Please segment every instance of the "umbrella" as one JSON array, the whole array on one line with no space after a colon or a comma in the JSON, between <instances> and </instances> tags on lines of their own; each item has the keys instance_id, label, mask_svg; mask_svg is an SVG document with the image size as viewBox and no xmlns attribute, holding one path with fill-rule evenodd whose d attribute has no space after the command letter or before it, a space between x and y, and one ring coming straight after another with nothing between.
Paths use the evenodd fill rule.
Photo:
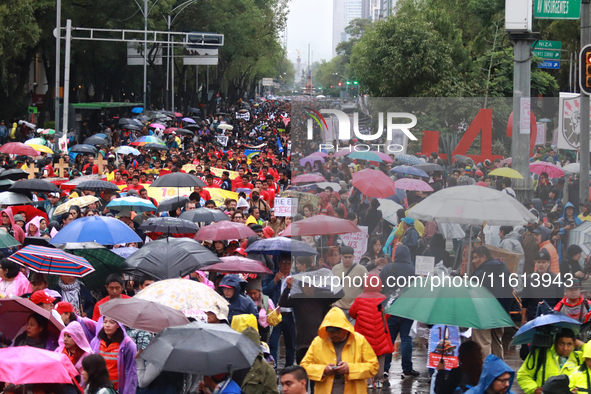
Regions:
<instances>
[{"instance_id":1,"label":"umbrella","mask_svg":"<svg viewBox=\"0 0 591 394\"><path fill-rule=\"evenodd\" d=\"M24 179L26 180L21 180L12 185L12 186L9 190L16 193L24 193L33 191L46 193L55 192L59 192L59 188L55 185L49 182L39 179Z\"/></svg>"},{"instance_id":2,"label":"umbrella","mask_svg":"<svg viewBox=\"0 0 591 394\"><path fill-rule=\"evenodd\" d=\"M228 130L233 130L233 126L232 126L228 124L221 124L217 126L217 129Z\"/></svg>"},{"instance_id":3,"label":"umbrella","mask_svg":"<svg viewBox=\"0 0 591 394\"><path fill-rule=\"evenodd\" d=\"M98 192L105 190L109 190L118 191L120 190L118 186L113 184L113 183L101 180L87 180L82 182L77 185L78 189L83 190L88 190Z\"/></svg>"},{"instance_id":4,"label":"umbrella","mask_svg":"<svg viewBox=\"0 0 591 394\"><path fill-rule=\"evenodd\" d=\"M182 122L185 122L194 124L197 122L194 119L185 117L186 118L182 118Z\"/></svg>"},{"instance_id":5,"label":"umbrella","mask_svg":"<svg viewBox=\"0 0 591 394\"><path fill-rule=\"evenodd\" d=\"M195 223L200 222L211 222L228 221L231 219L225 213L218 209L198 208L193 210L184 212L178 217L182 219L188 220Z\"/></svg>"},{"instance_id":6,"label":"umbrella","mask_svg":"<svg viewBox=\"0 0 591 394\"><path fill-rule=\"evenodd\" d=\"M145 145L149 143L154 143L162 145L165 145L164 141L156 137L152 136L143 136L136 139L138 140L133 141L130 145L136 146L141 146Z\"/></svg>"},{"instance_id":7,"label":"umbrella","mask_svg":"<svg viewBox=\"0 0 591 394\"><path fill-rule=\"evenodd\" d=\"M313 256L319 254L313 247L303 241L293 240L282 236L265 239L261 239L256 241L246 248L246 253L277 255L284 253L290 253L294 256Z\"/></svg>"},{"instance_id":8,"label":"umbrella","mask_svg":"<svg viewBox=\"0 0 591 394\"><path fill-rule=\"evenodd\" d=\"M48 147L42 145L32 144L27 144L30 146L34 149L39 152L43 152L45 153L51 154L55 153Z\"/></svg>"},{"instance_id":9,"label":"umbrella","mask_svg":"<svg viewBox=\"0 0 591 394\"><path fill-rule=\"evenodd\" d=\"M177 117L181 117L181 119L183 115L182 114L178 112L174 112L174 116Z\"/></svg>"},{"instance_id":10,"label":"umbrella","mask_svg":"<svg viewBox=\"0 0 591 394\"><path fill-rule=\"evenodd\" d=\"M403 178L395 181L395 188L410 191L419 191L430 192L434 191L432 187L427 183L425 181L416 179Z\"/></svg>"},{"instance_id":11,"label":"umbrella","mask_svg":"<svg viewBox=\"0 0 591 394\"><path fill-rule=\"evenodd\" d=\"M123 270L126 272L137 272L150 275L161 280L181 277L207 266L220 261L211 251L194 240L185 238L168 238L149 242L126 260Z\"/></svg>"},{"instance_id":12,"label":"umbrella","mask_svg":"<svg viewBox=\"0 0 591 394\"><path fill-rule=\"evenodd\" d=\"M445 171L443 167L438 164L434 163L424 163L420 164L414 165L414 167L423 171L428 172L443 172Z\"/></svg>"},{"instance_id":13,"label":"umbrella","mask_svg":"<svg viewBox=\"0 0 591 394\"><path fill-rule=\"evenodd\" d=\"M24 142L27 145L31 146L38 145L45 146L47 142L46 141L44 138L32 138L34 139L30 139Z\"/></svg>"},{"instance_id":14,"label":"umbrella","mask_svg":"<svg viewBox=\"0 0 591 394\"><path fill-rule=\"evenodd\" d=\"M488 175L495 176L500 176L508 178L520 179L524 179L522 175L517 171L511 168L505 167L501 168L498 168L490 172Z\"/></svg>"},{"instance_id":15,"label":"umbrella","mask_svg":"<svg viewBox=\"0 0 591 394\"><path fill-rule=\"evenodd\" d=\"M15 182L9 179L2 179L4 180L0 180L0 191L6 191L10 189L10 188Z\"/></svg>"},{"instance_id":16,"label":"umbrella","mask_svg":"<svg viewBox=\"0 0 591 394\"><path fill-rule=\"evenodd\" d=\"M181 128L180 128L175 131L176 134L187 135L194 135L194 132L187 129Z\"/></svg>"},{"instance_id":17,"label":"umbrella","mask_svg":"<svg viewBox=\"0 0 591 394\"><path fill-rule=\"evenodd\" d=\"M409 164L409 165L422 164L424 163L424 161L417 157L412 155L405 154L395 155L396 160L400 161L401 162Z\"/></svg>"},{"instance_id":18,"label":"umbrella","mask_svg":"<svg viewBox=\"0 0 591 394\"><path fill-rule=\"evenodd\" d=\"M163 145L156 143L148 143L142 146L142 147L149 150L169 150L169 148L164 145Z\"/></svg>"},{"instance_id":19,"label":"umbrella","mask_svg":"<svg viewBox=\"0 0 591 394\"><path fill-rule=\"evenodd\" d=\"M142 113L143 111L143 107L135 107L131 109L131 112L134 113Z\"/></svg>"},{"instance_id":20,"label":"umbrella","mask_svg":"<svg viewBox=\"0 0 591 394\"><path fill-rule=\"evenodd\" d=\"M515 334L512 341L513 346L531 343L537 328L548 326L552 326L554 328L567 328L573 330L575 334L579 333L581 324L579 321L562 314L556 313L542 315L524 324Z\"/></svg>"},{"instance_id":21,"label":"umbrella","mask_svg":"<svg viewBox=\"0 0 591 394\"><path fill-rule=\"evenodd\" d=\"M341 190L341 187L339 183L333 182L321 182L316 184L317 188L323 190L327 188L327 187L331 187L334 191L338 191L337 192Z\"/></svg>"},{"instance_id":22,"label":"umbrella","mask_svg":"<svg viewBox=\"0 0 591 394\"><path fill-rule=\"evenodd\" d=\"M166 134L171 134L177 130L179 128L174 127L170 127L166 129L165 129L163 133Z\"/></svg>"},{"instance_id":23,"label":"umbrella","mask_svg":"<svg viewBox=\"0 0 591 394\"><path fill-rule=\"evenodd\" d=\"M113 245L123 243L142 242L138 235L126 224L114 218L97 216L80 218L73 221L59 231L51 241L52 244L62 244L68 242L86 242L93 241L103 245Z\"/></svg>"},{"instance_id":24,"label":"umbrella","mask_svg":"<svg viewBox=\"0 0 591 394\"><path fill-rule=\"evenodd\" d=\"M182 218L166 217L156 217L145 220L140 226L139 229L145 231L157 232L167 234L195 234L200 228L193 222Z\"/></svg>"},{"instance_id":25,"label":"umbrella","mask_svg":"<svg viewBox=\"0 0 591 394\"><path fill-rule=\"evenodd\" d=\"M357 232L362 231L354 224L347 220L329 216L318 215L295 222L292 222L291 227L291 236L309 236L318 235L341 234Z\"/></svg>"},{"instance_id":26,"label":"umbrella","mask_svg":"<svg viewBox=\"0 0 591 394\"><path fill-rule=\"evenodd\" d=\"M118 154L130 154L138 156L141 154L140 151L130 146L123 146L115 149L115 152Z\"/></svg>"},{"instance_id":27,"label":"umbrella","mask_svg":"<svg viewBox=\"0 0 591 394\"><path fill-rule=\"evenodd\" d=\"M107 141L104 139L99 137L93 136L86 138L83 143L83 144L94 145L107 145Z\"/></svg>"},{"instance_id":28,"label":"umbrella","mask_svg":"<svg viewBox=\"0 0 591 394\"><path fill-rule=\"evenodd\" d=\"M95 242L66 242L68 243L56 245L58 246L56 247L62 250L68 250L89 249L103 249L106 247L103 245L101 245Z\"/></svg>"},{"instance_id":29,"label":"umbrella","mask_svg":"<svg viewBox=\"0 0 591 394\"><path fill-rule=\"evenodd\" d=\"M11 347L0 349L0 358L3 362L0 365L0 381L9 382L16 385L33 384L37 383L48 384L52 383L57 384L72 384L74 379L79 373L66 354L28 346L21 347Z\"/></svg>"},{"instance_id":30,"label":"umbrella","mask_svg":"<svg viewBox=\"0 0 591 394\"><path fill-rule=\"evenodd\" d=\"M224 324L217 324L213 325L200 322L194 322L183 326L167 328L160 333L140 355L143 359L152 363L161 370L185 373L200 374L207 376L211 376L222 373L226 373L237 370L250 368L261 349L246 336L241 334Z\"/></svg>"},{"instance_id":31,"label":"umbrella","mask_svg":"<svg viewBox=\"0 0 591 394\"><path fill-rule=\"evenodd\" d=\"M216 222L200 229L195 238L195 239L200 241L209 240L215 241L220 240L238 239L247 238L251 236L256 236L256 233L247 226L241 223L226 221Z\"/></svg>"},{"instance_id":32,"label":"umbrella","mask_svg":"<svg viewBox=\"0 0 591 394\"><path fill-rule=\"evenodd\" d=\"M485 188L474 185L443 189L431 195L409 210L407 216L416 219L427 221L437 220L438 223L453 223L482 225L485 221L490 225L509 225L514 226L523 225L535 221L535 217L518 201L506 194L490 188Z\"/></svg>"},{"instance_id":33,"label":"umbrella","mask_svg":"<svg viewBox=\"0 0 591 394\"><path fill-rule=\"evenodd\" d=\"M140 330L157 333L168 327L179 326L190 323L182 312L155 302L141 299L135 297L126 299L120 298L111 300L99 306L100 314L115 320L129 327Z\"/></svg>"},{"instance_id":34,"label":"umbrella","mask_svg":"<svg viewBox=\"0 0 591 394\"><path fill-rule=\"evenodd\" d=\"M561 168L555 164L550 163L541 161L539 161L530 164L529 168L530 172L540 175L542 172L546 172L550 178L559 178L564 176L564 172L562 168Z\"/></svg>"},{"instance_id":35,"label":"umbrella","mask_svg":"<svg viewBox=\"0 0 591 394\"><path fill-rule=\"evenodd\" d=\"M15 205L8 208L12 211L13 215L15 215L21 212L24 212L26 216L29 220L37 216L41 216L43 218L48 222L49 222L47 215L45 212L30 205Z\"/></svg>"},{"instance_id":36,"label":"umbrella","mask_svg":"<svg viewBox=\"0 0 591 394\"><path fill-rule=\"evenodd\" d=\"M347 155L348 158L377 162L382 162L382 159L375 152L367 151L355 151Z\"/></svg>"},{"instance_id":37,"label":"umbrella","mask_svg":"<svg viewBox=\"0 0 591 394\"><path fill-rule=\"evenodd\" d=\"M105 175L101 176L95 175L89 175L87 176L83 176L76 178L73 179L61 184L59 188L66 190L72 190L82 183L88 181L101 180L105 180L105 182L107 178Z\"/></svg>"},{"instance_id":38,"label":"umbrella","mask_svg":"<svg viewBox=\"0 0 591 394\"><path fill-rule=\"evenodd\" d=\"M202 180L197 177L189 174L178 172L164 175L160 177L151 184L150 187L174 187L178 188L183 187L206 187L207 185Z\"/></svg>"},{"instance_id":39,"label":"umbrella","mask_svg":"<svg viewBox=\"0 0 591 394\"><path fill-rule=\"evenodd\" d=\"M149 200L144 199L137 197L131 196L127 196L129 197L117 198L112 200L106 207L115 212L120 212L120 214L126 216L130 216L130 211L138 212L153 212L157 210L157 207Z\"/></svg>"},{"instance_id":40,"label":"umbrella","mask_svg":"<svg viewBox=\"0 0 591 394\"><path fill-rule=\"evenodd\" d=\"M563 167L563 171L575 174L579 174L580 172L580 163L572 163L568 164Z\"/></svg>"},{"instance_id":41,"label":"umbrella","mask_svg":"<svg viewBox=\"0 0 591 394\"><path fill-rule=\"evenodd\" d=\"M44 237L29 237L31 236L25 237L25 238L22 246L27 246L31 245L42 246L46 247L55 248L54 246L49 244L49 239Z\"/></svg>"},{"instance_id":42,"label":"umbrella","mask_svg":"<svg viewBox=\"0 0 591 394\"><path fill-rule=\"evenodd\" d=\"M571 243L572 244L579 245L587 255L591 253L591 222L585 221L582 224L573 229L569 231L569 237L568 235L569 243L569 247Z\"/></svg>"},{"instance_id":43,"label":"umbrella","mask_svg":"<svg viewBox=\"0 0 591 394\"><path fill-rule=\"evenodd\" d=\"M63 328L63 323L59 321L48 311L36 305L27 298L10 298L4 299L0 298L0 332L12 340L17 335L22 327L26 325L27 321L31 314L35 313L39 314L49 320L48 326L48 330L58 336Z\"/></svg>"},{"instance_id":44,"label":"umbrella","mask_svg":"<svg viewBox=\"0 0 591 394\"><path fill-rule=\"evenodd\" d=\"M142 130L142 126L141 125L133 124L124 124L126 125L122 125L121 128L127 130L140 131Z\"/></svg>"},{"instance_id":45,"label":"umbrella","mask_svg":"<svg viewBox=\"0 0 591 394\"><path fill-rule=\"evenodd\" d=\"M228 273L238 273L273 274L273 272L264 264L259 261L239 256L220 257L221 262L211 265L203 269L204 271L208 271Z\"/></svg>"},{"instance_id":46,"label":"umbrella","mask_svg":"<svg viewBox=\"0 0 591 394\"><path fill-rule=\"evenodd\" d=\"M0 193L0 205L7 206L28 204L32 202L29 198L21 194L16 193L8 191Z\"/></svg>"},{"instance_id":47,"label":"umbrella","mask_svg":"<svg viewBox=\"0 0 591 394\"><path fill-rule=\"evenodd\" d=\"M18 123L20 125L24 124L27 127L34 130L36 127L36 125L29 122L23 120L19 120Z\"/></svg>"},{"instance_id":48,"label":"umbrella","mask_svg":"<svg viewBox=\"0 0 591 394\"><path fill-rule=\"evenodd\" d=\"M310 174L305 174L296 176L292 181L293 184L302 183L327 182L326 181L326 180L322 175L313 173L308 173Z\"/></svg>"},{"instance_id":49,"label":"umbrella","mask_svg":"<svg viewBox=\"0 0 591 394\"><path fill-rule=\"evenodd\" d=\"M393 172L416 176L428 178L429 176L426 172L416 167L410 166L402 165L394 168L390 170L391 173L395 173Z\"/></svg>"},{"instance_id":50,"label":"umbrella","mask_svg":"<svg viewBox=\"0 0 591 394\"><path fill-rule=\"evenodd\" d=\"M317 161L324 165L325 159L325 158L321 156L312 154L299 160L300 166L304 166L308 163L312 166L316 161L317 163Z\"/></svg>"},{"instance_id":51,"label":"umbrella","mask_svg":"<svg viewBox=\"0 0 591 394\"><path fill-rule=\"evenodd\" d=\"M94 243L85 243L86 245L93 244L93 248L75 248L78 246L74 243L67 243L62 247L68 252L85 259L91 264L95 271L81 279L89 290L100 290L104 289L104 282L106 277L113 273L120 273L125 260L125 258L113 252L118 249L110 250L101 245ZM94 247L95 244L98 248Z\"/></svg>"},{"instance_id":52,"label":"umbrella","mask_svg":"<svg viewBox=\"0 0 591 394\"><path fill-rule=\"evenodd\" d=\"M158 129L162 129L162 130L166 129L166 126L162 124L158 123L152 123L147 127Z\"/></svg>"},{"instance_id":53,"label":"umbrella","mask_svg":"<svg viewBox=\"0 0 591 394\"><path fill-rule=\"evenodd\" d=\"M23 170L19 169L10 169L12 170L7 170L0 172L0 179L4 180L9 179L7 180L17 181L23 179L28 178L29 174Z\"/></svg>"},{"instance_id":54,"label":"umbrella","mask_svg":"<svg viewBox=\"0 0 591 394\"><path fill-rule=\"evenodd\" d=\"M377 199L380 203L378 210L382 212L382 218L387 221L393 225L398 226L398 220L397 211L404 208L403 206L391 200L387 199Z\"/></svg>"},{"instance_id":55,"label":"umbrella","mask_svg":"<svg viewBox=\"0 0 591 394\"><path fill-rule=\"evenodd\" d=\"M464 155L455 155L454 154L453 159L457 160L462 163L464 163L468 165L472 165L474 164L473 160L469 157Z\"/></svg>"},{"instance_id":56,"label":"umbrella","mask_svg":"<svg viewBox=\"0 0 591 394\"><path fill-rule=\"evenodd\" d=\"M365 195L380 198L386 198L396 193L396 189L394 181L382 172L377 170L370 169L366 169L361 171L354 173L352 178L353 182L353 186L360 190Z\"/></svg>"},{"instance_id":57,"label":"umbrella","mask_svg":"<svg viewBox=\"0 0 591 394\"><path fill-rule=\"evenodd\" d=\"M116 254L125 259L126 259L136 252L139 249L135 247L118 247L120 248L115 248L110 251L115 254Z\"/></svg>"},{"instance_id":58,"label":"umbrella","mask_svg":"<svg viewBox=\"0 0 591 394\"><path fill-rule=\"evenodd\" d=\"M0 249L9 248L22 245L16 239L7 232L5 231L0 231Z\"/></svg>"},{"instance_id":59,"label":"umbrella","mask_svg":"<svg viewBox=\"0 0 591 394\"><path fill-rule=\"evenodd\" d=\"M96 137L97 137L105 139L107 138L107 135L104 133L98 133L93 136Z\"/></svg>"},{"instance_id":60,"label":"umbrella","mask_svg":"<svg viewBox=\"0 0 591 394\"><path fill-rule=\"evenodd\" d=\"M79 144L70 148L69 152L74 153L80 153L85 154L83 153L90 154L95 154L99 151L93 145L83 144Z\"/></svg>"},{"instance_id":61,"label":"umbrella","mask_svg":"<svg viewBox=\"0 0 591 394\"><path fill-rule=\"evenodd\" d=\"M31 156L33 157L38 155L36 151L30 146L23 143L17 142L10 142L0 146L0 153L3 153L24 156Z\"/></svg>"},{"instance_id":62,"label":"umbrella","mask_svg":"<svg viewBox=\"0 0 591 394\"><path fill-rule=\"evenodd\" d=\"M133 119L127 118L120 118L118 122L118 125L123 126L121 125L134 124Z\"/></svg>"},{"instance_id":63,"label":"umbrella","mask_svg":"<svg viewBox=\"0 0 591 394\"><path fill-rule=\"evenodd\" d=\"M54 216L60 215L64 213L69 211L72 206L77 206L80 208L85 207L93 203L99 202L99 198L92 196L82 196L84 197L79 197L71 199L56 208L54 212Z\"/></svg>"},{"instance_id":64,"label":"umbrella","mask_svg":"<svg viewBox=\"0 0 591 394\"><path fill-rule=\"evenodd\" d=\"M53 129L44 129L46 130L42 130L41 133L43 135L53 135L57 132Z\"/></svg>"},{"instance_id":65,"label":"umbrella","mask_svg":"<svg viewBox=\"0 0 591 394\"><path fill-rule=\"evenodd\" d=\"M227 301L213 289L204 284L192 280L182 279L170 279L156 282L138 293L134 298L136 298L153 301L183 312L185 316L195 318L200 318L204 317L204 312L213 312L220 320L227 319L229 310Z\"/></svg>"},{"instance_id":66,"label":"umbrella","mask_svg":"<svg viewBox=\"0 0 591 394\"><path fill-rule=\"evenodd\" d=\"M63 275L79 277L83 277L91 273L95 270L89 262L85 259L65 252L59 249L34 245L30 245L11 255L8 259L25 267L27 267L36 272L53 275Z\"/></svg>"},{"instance_id":67,"label":"umbrella","mask_svg":"<svg viewBox=\"0 0 591 394\"><path fill-rule=\"evenodd\" d=\"M189 198L185 196L177 196L175 197L171 197L161 200L159 204L157 212L174 211L178 208L183 207L189 200Z\"/></svg>"}]
</instances>

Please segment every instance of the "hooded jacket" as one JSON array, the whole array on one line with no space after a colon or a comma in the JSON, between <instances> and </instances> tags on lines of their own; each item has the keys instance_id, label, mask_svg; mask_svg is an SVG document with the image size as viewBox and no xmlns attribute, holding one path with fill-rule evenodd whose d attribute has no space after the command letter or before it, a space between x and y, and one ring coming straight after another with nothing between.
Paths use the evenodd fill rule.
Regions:
<instances>
[{"instance_id":1,"label":"hooded jacket","mask_svg":"<svg viewBox=\"0 0 591 394\"><path fill-rule=\"evenodd\" d=\"M127 334L123 324L118 323L123 332L123 340L120 344L117 357L118 379L119 384L117 389L120 394L135 394L137 387L137 365L135 361L135 357L137 352L137 348L134 342ZM90 345L92 352L98 354L100 349L101 340L98 336L93 339ZM102 315L97 323L97 335L103 328L104 317Z\"/></svg>"},{"instance_id":2,"label":"hooded jacket","mask_svg":"<svg viewBox=\"0 0 591 394\"><path fill-rule=\"evenodd\" d=\"M25 225L25 235L28 236L29 230L29 225L32 224L36 226L37 230L35 234L31 236L38 237L40 236L40 221L43 220L44 220L44 218L40 216L37 216L35 217Z\"/></svg>"},{"instance_id":3,"label":"hooded jacket","mask_svg":"<svg viewBox=\"0 0 591 394\"><path fill-rule=\"evenodd\" d=\"M506 394L515 394L510 390L515 378L515 372L501 359L492 354L487 356L484 362L482 372L477 386L472 388L465 393L468 394L485 394L487 390L496 378L508 372L510 375L509 387L507 389Z\"/></svg>"},{"instance_id":4,"label":"hooded jacket","mask_svg":"<svg viewBox=\"0 0 591 394\"><path fill-rule=\"evenodd\" d=\"M226 275L220 283L220 286L229 286L235 289L235 294L230 298L226 298L230 305L229 304L228 322L231 324L233 316L243 314L251 314L257 317L258 315L257 309L251 298L241 294L240 288L240 280L238 275Z\"/></svg>"},{"instance_id":5,"label":"hooded jacket","mask_svg":"<svg viewBox=\"0 0 591 394\"><path fill-rule=\"evenodd\" d=\"M73 321L61 331L58 341L58 347L55 352L67 354L67 351L65 351L64 334L69 334L78 347L84 352L74 366L79 372L82 377L82 370L83 372L82 364L82 360L87 356L93 352L87 339L83 327L77 321ZM82 378L81 386L84 386L84 382Z\"/></svg>"},{"instance_id":6,"label":"hooded jacket","mask_svg":"<svg viewBox=\"0 0 591 394\"><path fill-rule=\"evenodd\" d=\"M334 209L332 205L330 203L330 199L327 194L326 192L323 192L318 195L319 196L321 200L318 213L321 215L332 216L334 216Z\"/></svg>"},{"instance_id":7,"label":"hooded jacket","mask_svg":"<svg viewBox=\"0 0 591 394\"><path fill-rule=\"evenodd\" d=\"M25 238L25 234L22 228L15 224L14 216L11 210L10 209L6 209L4 210L0 210L0 215L3 211L7 215L10 221L11 225L11 230L9 230L9 234L10 234L18 241L22 244L24 243Z\"/></svg>"},{"instance_id":8,"label":"hooded jacket","mask_svg":"<svg viewBox=\"0 0 591 394\"><path fill-rule=\"evenodd\" d=\"M262 350L255 359L250 369L242 381L241 387L244 394L279 394L275 372L273 368L264 358ZM248 327L241 333L246 336L259 347L261 346L260 337L258 331L252 327Z\"/></svg>"},{"instance_id":9,"label":"hooded jacket","mask_svg":"<svg viewBox=\"0 0 591 394\"><path fill-rule=\"evenodd\" d=\"M523 247L521 243L521 235L515 229L508 234L505 235L501 241L499 247L508 251L519 254L521 255L519 264L518 269L519 274L523 273L523 269L525 262L525 253Z\"/></svg>"},{"instance_id":10,"label":"hooded jacket","mask_svg":"<svg viewBox=\"0 0 591 394\"><path fill-rule=\"evenodd\" d=\"M398 245L395 252L394 260L392 263L388 263L381 271L380 276L381 281L384 285L382 292L387 296L394 294L400 289L396 286L391 286L389 285L398 282L394 279L399 276L402 276L407 278L415 274L415 268L410 258L410 250L404 245ZM395 280L388 281L388 277L391 277Z\"/></svg>"},{"instance_id":11,"label":"hooded jacket","mask_svg":"<svg viewBox=\"0 0 591 394\"><path fill-rule=\"evenodd\" d=\"M560 369L559 362L559 357L553 346L549 349L538 349L529 354L517 373L517 382L525 394L533 394L538 387L542 387L546 380L550 377L565 374L569 376L584 362L582 358L582 352L578 351L572 351L564 365ZM546 361L539 369L536 375L537 363L540 352L546 352Z\"/></svg>"},{"instance_id":12,"label":"hooded jacket","mask_svg":"<svg viewBox=\"0 0 591 394\"><path fill-rule=\"evenodd\" d=\"M341 309L333 307L326 315L318 331L318 335L313 341L300 365L305 368L309 378L315 381L315 394L331 394L335 375L324 376L324 369L329 364L334 364L337 358L333 343L329 340L326 328L330 326L345 329L349 333L341 353L341 360L348 363L349 373L345 375L345 383L344 394L359 394L367 392L367 379L376 375L378 371L379 364L375 353L364 336L356 332Z\"/></svg>"},{"instance_id":13,"label":"hooded jacket","mask_svg":"<svg viewBox=\"0 0 591 394\"><path fill-rule=\"evenodd\" d=\"M24 294L31 293L33 292L32 286L28 279L23 273L19 271L19 272L13 281L13 286L10 294L3 294L0 291L0 295L3 295L7 297L13 296L20 297ZM0 278L0 282L2 282L3 278Z\"/></svg>"},{"instance_id":14,"label":"hooded jacket","mask_svg":"<svg viewBox=\"0 0 591 394\"><path fill-rule=\"evenodd\" d=\"M369 274L363 294L357 296L349 311L349 315L355 320L355 331L363 335L368 341L377 356L394 352L394 350L387 323L389 315L384 313L382 302L385 300L386 296L380 293L382 287L382 283L378 275L374 274Z\"/></svg>"}]
</instances>

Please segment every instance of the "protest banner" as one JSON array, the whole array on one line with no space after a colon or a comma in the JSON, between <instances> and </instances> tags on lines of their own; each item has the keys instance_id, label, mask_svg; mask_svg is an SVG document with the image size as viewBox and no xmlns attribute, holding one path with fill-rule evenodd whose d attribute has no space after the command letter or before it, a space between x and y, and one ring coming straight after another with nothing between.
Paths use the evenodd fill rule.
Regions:
<instances>
[{"instance_id":1,"label":"protest banner","mask_svg":"<svg viewBox=\"0 0 591 394\"><path fill-rule=\"evenodd\" d=\"M435 262L435 258L432 256L416 256L415 271L415 275L428 275L434 273Z\"/></svg>"},{"instance_id":2,"label":"protest banner","mask_svg":"<svg viewBox=\"0 0 591 394\"><path fill-rule=\"evenodd\" d=\"M298 202L298 198L287 198L275 197L274 202L274 212L276 217L292 217L297 214Z\"/></svg>"},{"instance_id":3,"label":"protest banner","mask_svg":"<svg viewBox=\"0 0 591 394\"><path fill-rule=\"evenodd\" d=\"M367 250L368 236L368 226L357 226L362 231L353 233L341 234L340 237L344 245L349 246L353 248L355 252L354 257L354 262L358 263Z\"/></svg>"},{"instance_id":4,"label":"protest banner","mask_svg":"<svg viewBox=\"0 0 591 394\"><path fill-rule=\"evenodd\" d=\"M443 357L446 371L458 366L458 352L460 344L459 330L457 326L435 325L430 329L429 344L429 353L427 363L427 368L436 368L442 357Z\"/></svg>"}]
</instances>

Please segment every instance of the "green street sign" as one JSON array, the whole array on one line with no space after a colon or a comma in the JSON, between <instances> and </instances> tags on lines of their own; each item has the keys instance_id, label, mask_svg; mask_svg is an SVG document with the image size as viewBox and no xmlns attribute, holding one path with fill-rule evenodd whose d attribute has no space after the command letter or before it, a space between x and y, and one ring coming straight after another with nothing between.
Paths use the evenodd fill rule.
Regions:
<instances>
[{"instance_id":1,"label":"green street sign","mask_svg":"<svg viewBox=\"0 0 591 394\"><path fill-rule=\"evenodd\" d=\"M557 50L560 50L562 47L562 42L560 41L556 41L540 40L535 43L535 49Z\"/></svg>"},{"instance_id":2,"label":"green street sign","mask_svg":"<svg viewBox=\"0 0 591 394\"><path fill-rule=\"evenodd\" d=\"M558 51L540 50L534 50L532 55L545 59L551 59L555 60L556 59L560 59L561 55L562 54Z\"/></svg>"},{"instance_id":3,"label":"green street sign","mask_svg":"<svg viewBox=\"0 0 591 394\"><path fill-rule=\"evenodd\" d=\"M33 114L37 114L37 107L31 106L29 107L28 108L28 113Z\"/></svg>"},{"instance_id":4,"label":"green street sign","mask_svg":"<svg viewBox=\"0 0 591 394\"><path fill-rule=\"evenodd\" d=\"M543 19L565 19L576 20L580 19L581 0L535 0L534 9L534 18Z\"/></svg>"}]
</instances>

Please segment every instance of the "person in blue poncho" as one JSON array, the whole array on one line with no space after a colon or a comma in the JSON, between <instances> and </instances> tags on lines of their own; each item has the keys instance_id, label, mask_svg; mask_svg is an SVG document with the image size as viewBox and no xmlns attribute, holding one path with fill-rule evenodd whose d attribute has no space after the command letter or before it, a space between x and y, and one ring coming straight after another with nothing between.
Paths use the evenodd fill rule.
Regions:
<instances>
[{"instance_id":1,"label":"person in blue poncho","mask_svg":"<svg viewBox=\"0 0 591 394\"><path fill-rule=\"evenodd\" d=\"M466 394L515 394L510 390L515 378L515 372L501 359L496 356L491 354L485 359L479 381L477 385L466 392Z\"/></svg>"}]
</instances>

